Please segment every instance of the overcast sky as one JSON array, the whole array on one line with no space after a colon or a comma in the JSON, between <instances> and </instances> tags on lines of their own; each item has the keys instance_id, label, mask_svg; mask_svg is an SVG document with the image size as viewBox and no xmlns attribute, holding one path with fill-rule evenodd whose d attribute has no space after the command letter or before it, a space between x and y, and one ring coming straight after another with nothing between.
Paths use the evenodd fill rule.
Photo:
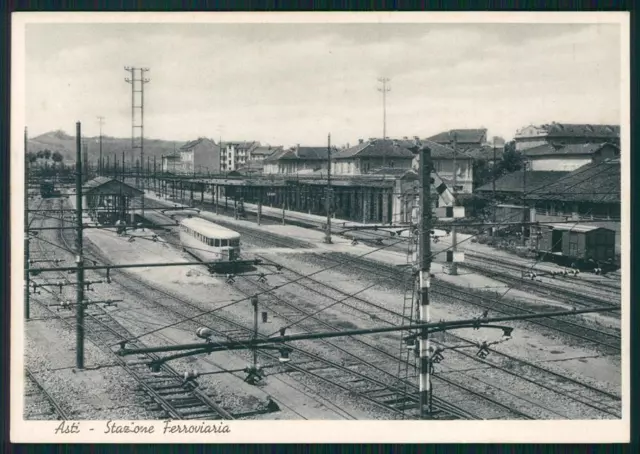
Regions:
<instances>
[{"instance_id":1,"label":"overcast sky","mask_svg":"<svg viewBox=\"0 0 640 454\"><path fill-rule=\"evenodd\" d=\"M489 128L489 134L511 138L523 125L553 122L620 124L620 31L618 25L424 24L348 24L344 25L292 24L110 24L100 25L28 24L26 28L26 90L27 124L31 137L57 128L73 134L75 121L82 121L84 135L98 135L97 115L105 116L104 134L131 137L131 86L125 82L125 66L148 66L151 82L145 85L145 137L184 141L202 136L226 140L259 140L264 143L323 145L329 132L335 145L382 135L382 101L376 78L385 76L391 79L387 102L387 136L428 136L452 128Z\"/></svg>"}]
</instances>

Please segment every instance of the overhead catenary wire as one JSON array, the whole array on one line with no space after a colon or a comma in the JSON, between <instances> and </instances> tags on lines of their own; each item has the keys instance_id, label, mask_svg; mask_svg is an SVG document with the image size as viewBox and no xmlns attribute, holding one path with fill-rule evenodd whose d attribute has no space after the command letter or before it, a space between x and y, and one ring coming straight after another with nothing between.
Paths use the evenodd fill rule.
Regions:
<instances>
[{"instance_id":1,"label":"overhead catenary wire","mask_svg":"<svg viewBox=\"0 0 640 454\"><path fill-rule=\"evenodd\" d=\"M249 298L244 298L237 301L233 301L228 304L200 314L178 322L168 325L167 327L175 326L177 324L194 319L207 314L224 308L236 303L247 300ZM382 246L382 247L373 249L373 250L361 255L355 257L354 260L356 260L360 257L363 257L370 254L375 252L392 246L400 242L401 241L396 241L391 244ZM323 270L319 270L314 273L310 275L317 274L321 272L339 265L339 264ZM480 234L479 233L459 242L460 243L467 241L472 238ZM438 253L442 253L449 249L449 247L443 251L439 251ZM140 337L152 333L152 332L138 336ZM279 288L288 284L283 284L277 288ZM294 282L300 279L303 279L304 277L298 279L293 281ZM405 239L401 240L405 242Z\"/></svg>"}]
</instances>

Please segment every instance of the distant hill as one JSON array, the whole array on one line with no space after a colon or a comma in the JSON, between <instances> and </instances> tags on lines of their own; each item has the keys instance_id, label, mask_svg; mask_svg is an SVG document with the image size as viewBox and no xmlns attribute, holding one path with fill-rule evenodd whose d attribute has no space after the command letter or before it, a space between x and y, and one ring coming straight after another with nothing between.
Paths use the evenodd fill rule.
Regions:
<instances>
[{"instance_id":1,"label":"distant hill","mask_svg":"<svg viewBox=\"0 0 640 454\"><path fill-rule=\"evenodd\" d=\"M63 155L64 161L75 161L76 151L76 141L75 136L71 136L59 130L50 132L28 139L27 150L31 152L47 149L54 151L58 151ZM125 151L126 163L131 162L131 138L117 138L103 135L102 142L103 157L106 163L107 155L112 163L114 153L120 162L123 150ZM178 149L186 142L182 141L172 141L149 139L144 140L144 150L145 162L148 156L153 166L153 158L156 157L158 165L160 165L162 155L167 155L173 153L174 149ZM89 161L96 164L99 158L99 137L84 137L82 142L86 142L89 156ZM134 155L133 162L139 158L140 150L136 149Z\"/></svg>"}]
</instances>

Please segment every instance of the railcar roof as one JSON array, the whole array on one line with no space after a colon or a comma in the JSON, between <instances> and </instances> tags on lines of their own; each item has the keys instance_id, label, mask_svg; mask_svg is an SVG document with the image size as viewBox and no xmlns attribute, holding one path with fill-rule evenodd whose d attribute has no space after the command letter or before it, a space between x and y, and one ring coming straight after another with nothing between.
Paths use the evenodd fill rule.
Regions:
<instances>
[{"instance_id":1,"label":"railcar roof","mask_svg":"<svg viewBox=\"0 0 640 454\"><path fill-rule=\"evenodd\" d=\"M581 233L591 232L592 231L602 229L600 230L614 231L608 228L591 225L581 225L569 223L565 224L554 224L543 224L556 230L571 231Z\"/></svg>"},{"instance_id":2,"label":"railcar roof","mask_svg":"<svg viewBox=\"0 0 640 454\"><path fill-rule=\"evenodd\" d=\"M196 217L182 219L184 220L179 223L191 229L206 236L222 239L240 239L240 234L234 231L218 225L202 218Z\"/></svg>"}]
</instances>

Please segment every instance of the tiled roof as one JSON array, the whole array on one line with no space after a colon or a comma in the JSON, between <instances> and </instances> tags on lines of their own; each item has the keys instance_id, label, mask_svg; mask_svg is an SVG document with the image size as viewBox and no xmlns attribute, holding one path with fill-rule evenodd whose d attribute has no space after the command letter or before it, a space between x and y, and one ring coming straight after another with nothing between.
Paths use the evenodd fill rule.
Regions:
<instances>
[{"instance_id":1,"label":"tiled roof","mask_svg":"<svg viewBox=\"0 0 640 454\"><path fill-rule=\"evenodd\" d=\"M282 150L283 146L259 146L255 148L251 151L252 156L253 155L257 155L266 157L274 153L279 150Z\"/></svg>"},{"instance_id":2,"label":"tiled roof","mask_svg":"<svg viewBox=\"0 0 640 454\"><path fill-rule=\"evenodd\" d=\"M497 192L505 192L522 193L524 185L527 192L531 191L545 185L548 185L568 174L570 172L550 171L527 171L526 176L526 183L524 179L523 171L515 171L497 179L495 183ZM483 192L493 192L493 181L476 189L476 191Z\"/></svg>"},{"instance_id":3,"label":"tiled roof","mask_svg":"<svg viewBox=\"0 0 640 454\"><path fill-rule=\"evenodd\" d=\"M427 145L431 150L431 159L453 159L454 153L454 149L429 140L421 140L422 145ZM456 154L456 159L461 160L468 160L473 158L467 156L463 151L459 151Z\"/></svg>"},{"instance_id":4,"label":"tiled roof","mask_svg":"<svg viewBox=\"0 0 640 454\"><path fill-rule=\"evenodd\" d=\"M415 155L406 147L409 141L385 140L379 140L367 141L339 152L332 156L333 159L347 159L356 157L360 158L365 157L379 157L412 159Z\"/></svg>"},{"instance_id":5,"label":"tiled roof","mask_svg":"<svg viewBox=\"0 0 640 454\"><path fill-rule=\"evenodd\" d=\"M612 159L599 162L587 164L571 172L564 177L545 187L535 191L528 196L534 199L545 200L554 200L575 202L620 203L621 182L620 167L620 159Z\"/></svg>"},{"instance_id":6,"label":"tiled roof","mask_svg":"<svg viewBox=\"0 0 640 454\"><path fill-rule=\"evenodd\" d=\"M452 143L454 134L456 135L457 143L461 144L474 143L481 144L486 138L487 129L453 129L455 130L445 131L428 138L428 140L439 143L444 144Z\"/></svg>"},{"instance_id":7,"label":"tiled roof","mask_svg":"<svg viewBox=\"0 0 640 454\"><path fill-rule=\"evenodd\" d=\"M260 146L260 142L256 141L226 141L222 142L222 144L223 148L229 145L232 145L236 147L236 149L242 149L247 150L256 147Z\"/></svg>"},{"instance_id":8,"label":"tiled roof","mask_svg":"<svg viewBox=\"0 0 640 454\"><path fill-rule=\"evenodd\" d=\"M501 160L504 152L503 147L498 147L494 148L490 146L484 146L480 147L474 147L463 150L462 152L473 159L482 159L488 161L492 161L494 158L494 152L496 160Z\"/></svg>"},{"instance_id":9,"label":"tiled roof","mask_svg":"<svg viewBox=\"0 0 640 454\"><path fill-rule=\"evenodd\" d=\"M328 155L327 147L296 147L285 150L283 149L278 150L264 159L267 162L271 162L283 160L326 160Z\"/></svg>"},{"instance_id":10,"label":"tiled roof","mask_svg":"<svg viewBox=\"0 0 640 454\"><path fill-rule=\"evenodd\" d=\"M389 168L388 167L384 168L376 169L368 173L370 175L386 175L400 177L404 176L408 173L416 173L414 170L405 168Z\"/></svg>"},{"instance_id":11,"label":"tiled roof","mask_svg":"<svg viewBox=\"0 0 640 454\"><path fill-rule=\"evenodd\" d=\"M215 143L209 139L205 138L198 138L198 139L188 142L180 148L181 151L185 151L195 147L196 146L202 142L206 141L211 143L211 144L215 145Z\"/></svg>"},{"instance_id":12,"label":"tiled roof","mask_svg":"<svg viewBox=\"0 0 640 454\"><path fill-rule=\"evenodd\" d=\"M548 125L543 126L547 131L548 136L567 137L620 137L620 127L616 125L598 125L576 124L553 123Z\"/></svg>"},{"instance_id":13,"label":"tiled roof","mask_svg":"<svg viewBox=\"0 0 640 454\"><path fill-rule=\"evenodd\" d=\"M589 143L585 144L571 144L557 147L547 144L524 150L524 154L527 156L563 155L591 155L597 152L605 146L609 146L618 149L618 147L614 145L606 143Z\"/></svg>"}]
</instances>

